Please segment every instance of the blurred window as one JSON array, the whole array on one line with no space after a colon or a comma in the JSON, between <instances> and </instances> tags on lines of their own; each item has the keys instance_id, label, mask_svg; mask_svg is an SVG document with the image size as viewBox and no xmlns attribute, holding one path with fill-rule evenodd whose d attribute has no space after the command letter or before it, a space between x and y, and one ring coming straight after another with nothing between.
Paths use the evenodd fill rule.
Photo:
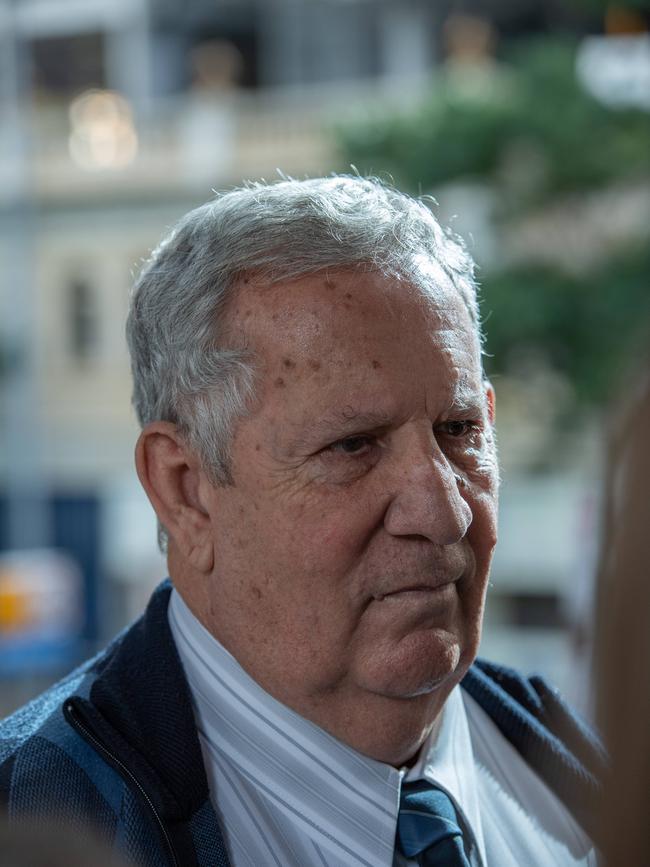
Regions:
<instances>
[{"instance_id":1,"label":"blurred window","mask_svg":"<svg viewBox=\"0 0 650 867\"><path fill-rule=\"evenodd\" d=\"M33 83L35 91L61 96L66 96L90 88L105 88L106 82L104 47L104 34L97 32L75 35L38 38L31 41L31 54Z\"/></svg>"},{"instance_id":2,"label":"blurred window","mask_svg":"<svg viewBox=\"0 0 650 867\"><path fill-rule=\"evenodd\" d=\"M258 49L256 32L243 30L235 32L203 30L197 33L191 41L188 57L190 66L190 84L196 88L219 90L225 90L235 87L256 88L259 82L258 78L257 57Z\"/></svg>"},{"instance_id":3,"label":"blurred window","mask_svg":"<svg viewBox=\"0 0 650 867\"><path fill-rule=\"evenodd\" d=\"M69 327L69 344L72 357L79 362L85 362L93 355L97 340L97 321L94 294L89 283L82 279L76 278L71 281L68 289Z\"/></svg>"},{"instance_id":4,"label":"blurred window","mask_svg":"<svg viewBox=\"0 0 650 867\"><path fill-rule=\"evenodd\" d=\"M515 593L506 595L506 603L509 610L509 622L513 625L525 628L561 628L565 626L565 619L561 600L558 594L550 592L542 593Z\"/></svg>"}]
</instances>

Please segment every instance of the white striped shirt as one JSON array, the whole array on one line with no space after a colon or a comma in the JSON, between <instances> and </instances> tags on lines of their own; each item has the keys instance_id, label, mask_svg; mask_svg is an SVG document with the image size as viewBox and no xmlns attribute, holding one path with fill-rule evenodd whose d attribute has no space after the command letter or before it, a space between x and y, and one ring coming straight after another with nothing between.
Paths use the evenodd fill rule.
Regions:
<instances>
[{"instance_id":1,"label":"white striped shirt","mask_svg":"<svg viewBox=\"0 0 650 867\"><path fill-rule=\"evenodd\" d=\"M447 700L439 725L425 743L413 768L399 770L362 755L282 704L262 689L193 615L175 590L169 604L170 625L188 681L212 800L223 831L232 867L403 867L412 863L394 852L401 780L427 779L449 792L459 812L473 867L560 867L595 867L596 860L588 840L557 799L514 750L475 701L456 687Z\"/></svg>"}]
</instances>

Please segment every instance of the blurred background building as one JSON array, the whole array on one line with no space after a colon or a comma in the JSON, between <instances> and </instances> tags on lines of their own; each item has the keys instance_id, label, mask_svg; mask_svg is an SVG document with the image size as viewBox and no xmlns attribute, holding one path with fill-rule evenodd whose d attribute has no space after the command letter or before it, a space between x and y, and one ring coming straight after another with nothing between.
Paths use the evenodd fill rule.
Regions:
<instances>
[{"instance_id":1,"label":"blurred background building","mask_svg":"<svg viewBox=\"0 0 650 867\"><path fill-rule=\"evenodd\" d=\"M435 196L438 216L466 238L479 265L486 333L486 366L496 386L502 466L501 538L493 572L483 649L485 655L547 674L587 711L593 569L597 543L602 435L613 396L650 345L649 237L650 233L650 14L645 0L544 3L539 0L440 0L112 0L0 0L0 713L9 712L136 615L166 568L156 547L155 518L134 476L132 453L138 430L130 406L129 367L123 333L132 277L165 230L190 208L245 179L312 176L351 169L391 178L403 189Z\"/></svg>"}]
</instances>

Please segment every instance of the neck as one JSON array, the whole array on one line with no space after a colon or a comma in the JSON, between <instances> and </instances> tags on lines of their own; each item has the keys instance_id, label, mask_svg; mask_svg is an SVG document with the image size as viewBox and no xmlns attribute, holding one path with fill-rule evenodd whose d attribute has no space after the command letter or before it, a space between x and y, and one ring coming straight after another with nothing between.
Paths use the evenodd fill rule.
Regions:
<instances>
[{"instance_id":1,"label":"neck","mask_svg":"<svg viewBox=\"0 0 650 867\"><path fill-rule=\"evenodd\" d=\"M369 693L335 701L331 695L321 700L293 701L274 696L301 715L360 753L377 761L399 768L412 765L416 761L420 748L432 731L439 729L444 703L457 681L442 685L431 693L411 698L392 698Z\"/></svg>"}]
</instances>

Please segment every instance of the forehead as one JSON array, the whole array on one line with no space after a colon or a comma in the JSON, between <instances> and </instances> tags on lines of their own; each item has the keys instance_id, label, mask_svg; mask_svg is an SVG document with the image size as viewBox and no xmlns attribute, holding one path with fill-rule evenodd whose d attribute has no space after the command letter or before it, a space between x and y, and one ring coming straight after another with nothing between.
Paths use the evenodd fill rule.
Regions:
<instances>
[{"instance_id":1,"label":"forehead","mask_svg":"<svg viewBox=\"0 0 650 867\"><path fill-rule=\"evenodd\" d=\"M269 286L251 281L239 287L230 311L231 335L238 345L245 345L261 365L266 387L272 391L302 383L315 395L326 397L332 391L339 399L364 389L371 391L407 384L411 386L426 382L428 387L440 392L473 389L480 381L480 349L477 334L463 300L444 275L422 291L403 281L374 272L332 271L307 276L287 283Z\"/></svg>"},{"instance_id":2,"label":"forehead","mask_svg":"<svg viewBox=\"0 0 650 867\"><path fill-rule=\"evenodd\" d=\"M419 310L422 316L426 313L434 329L458 329L476 335L468 310L460 295L442 269L434 262L428 262L426 268L417 268L423 278L420 286L415 286L404 279L385 275L375 271L351 270L329 270L278 283L270 283L246 278L236 289L229 308L230 331L258 339L281 331L285 336L298 335L307 322L298 323L299 316L306 320L310 318L316 334L324 331L317 327L319 322L326 322L330 327L343 326L351 315L361 314L380 330L387 317L394 316L392 331L398 330L407 310Z\"/></svg>"}]
</instances>

